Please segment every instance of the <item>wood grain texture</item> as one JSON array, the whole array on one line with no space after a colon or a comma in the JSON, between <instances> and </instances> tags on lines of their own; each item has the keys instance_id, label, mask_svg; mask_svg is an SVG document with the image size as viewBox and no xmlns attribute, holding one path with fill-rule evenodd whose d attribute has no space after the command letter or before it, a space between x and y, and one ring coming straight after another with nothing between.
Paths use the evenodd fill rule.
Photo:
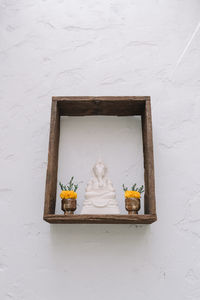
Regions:
<instances>
[{"instance_id":1,"label":"wood grain texture","mask_svg":"<svg viewBox=\"0 0 200 300\"><path fill-rule=\"evenodd\" d=\"M145 205L145 213L148 214L156 214L156 207L155 192L154 171L154 163L153 150L152 129L151 108L151 106L150 101L147 101L145 105L145 109L143 114L142 117L142 122L143 144L144 166L145 193L144 197Z\"/></svg>"},{"instance_id":2,"label":"wood grain texture","mask_svg":"<svg viewBox=\"0 0 200 300\"><path fill-rule=\"evenodd\" d=\"M60 117L57 102L52 101L51 116L50 128L49 143L48 158L48 162L46 178L45 200L44 209L44 215L49 214L51 214L55 212L56 197L57 183L57 179L58 157L59 140L60 130Z\"/></svg>"},{"instance_id":3,"label":"wood grain texture","mask_svg":"<svg viewBox=\"0 0 200 300\"><path fill-rule=\"evenodd\" d=\"M156 215L104 215L71 215L67 216L61 215L46 215L45 217L44 215L44 220L50 223L55 224L74 224L72 223L81 224L150 224L156 221Z\"/></svg>"},{"instance_id":4,"label":"wood grain texture","mask_svg":"<svg viewBox=\"0 0 200 300\"><path fill-rule=\"evenodd\" d=\"M77 116L100 115L109 115L122 116L141 115L144 109L145 103L150 97L53 97L53 101L57 101L62 116Z\"/></svg>"},{"instance_id":5,"label":"wood grain texture","mask_svg":"<svg viewBox=\"0 0 200 300\"><path fill-rule=\"evenodd\" d=\"M45 196L44 215L44 220L50 223L78 223L121 224L129 223L130 224L149 224L157 220L156 211L155 189L154 176L153 144L152 135L152 127L151 112L150 97L146 96L142 97L135 96L115 97L108 96L102 97L85 97L80 96L76 97L52 97L52 103L51 118L49 142L48 164L47 171ZM144 205L145 215L75 215L71 216L55 215L56 194L57 186L58 151L59 145L60 123L60 117L65 115L72 116L101 115L114 115L121 116L142 115L142 121L143 148L144 160L144 170L145 192L144 197L145 201Z\"/></svg>"},{"instance_id":6,"label":"wood grain texture","mask_svg":"<svg viewBox=\"0 0 200 300\"><path fill-rule=\"evenodd\" d=\"M70 100L77 101L91 101L95 100L108 101L112 100L114 101L118 101L125 100L125 101L129 100L136 101L134 100L141 101L148 101L150 100L150 96L53 96L52 99L52 101L72 101Z\"/></svg>"}]
</instances>

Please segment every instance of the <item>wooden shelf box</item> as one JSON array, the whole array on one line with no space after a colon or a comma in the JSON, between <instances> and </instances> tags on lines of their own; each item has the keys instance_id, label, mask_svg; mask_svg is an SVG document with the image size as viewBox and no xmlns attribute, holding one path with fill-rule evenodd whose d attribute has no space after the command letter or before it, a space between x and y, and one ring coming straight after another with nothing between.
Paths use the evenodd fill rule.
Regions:
<instances>
[{"instance_id":1,"label":"wooden shelf box","mask_svg":"<svg viewBox=\"0 0 200 300\"><path fill-rule=\"evenodd\" d=\"M48 162L46 181L46 185L44 211L44 220L50 223L84 223L127 224L149 224L157 221L156 210L154 174L153 149L151 110L150 97L146 96L142 97L133 97L129 96L123 97L109 97L53 97L52 100L51 117L49 143ZM57 182L58 156L60 128L60 116L90 116L93 115L116 116L131 116L140 115L142 120L143 153L144 157L144 180L145 184L144 207L144 215L139 215L79 215L77 214L68 216L55 214Z\"/></svg>"}]
</instances>

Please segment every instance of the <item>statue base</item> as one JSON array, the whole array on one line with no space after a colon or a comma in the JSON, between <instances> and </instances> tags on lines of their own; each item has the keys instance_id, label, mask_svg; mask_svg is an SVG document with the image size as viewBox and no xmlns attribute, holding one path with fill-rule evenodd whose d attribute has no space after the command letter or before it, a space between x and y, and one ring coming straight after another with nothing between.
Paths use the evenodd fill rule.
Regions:
<instances>
[{"instance_id":1,"label":"statue base","mask_svg":"<svg viewBox=\"0 0 200 300\"><path fill-rule=\"evenodd\" d=\"M101 215L108 214L120 214L120 211L118 207L83 207L82 212L81 210L81 214L103 214Z\"/></svg>"}]
</instances>

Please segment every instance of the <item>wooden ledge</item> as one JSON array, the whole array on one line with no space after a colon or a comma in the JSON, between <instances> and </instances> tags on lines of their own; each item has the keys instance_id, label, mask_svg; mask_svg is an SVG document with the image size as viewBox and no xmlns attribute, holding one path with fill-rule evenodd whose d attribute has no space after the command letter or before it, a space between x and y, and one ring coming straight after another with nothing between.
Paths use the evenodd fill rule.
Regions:
<instances>
[{"instance_id":1,"label":"wooden ledge","mask_svg":"<svg viewBox=\"0 0 200 300\"><path fill-rule=\"evenodd\" d=\"M55 224L150 224L156 221L158 219L157 218L156 214L134 215L87 215L89 214L81 215L69 215L67 216L63 215L59 215L49 214L44 216L44 220L50 223Z\"/></svg>"},{"instance_id":2,"label":"wooden ledge","mask_svg":"<svg viewBox=\"0 0 200 300\"><path fill-rule=\"evenodd\" d=\"M150 101L150 96L53 96L52 99L54 101L79 101L93 101L97 100L102 101L116 101L114 102L121 101L129 101L127 100L134 101Z\"/></svg>"}]
</instances>

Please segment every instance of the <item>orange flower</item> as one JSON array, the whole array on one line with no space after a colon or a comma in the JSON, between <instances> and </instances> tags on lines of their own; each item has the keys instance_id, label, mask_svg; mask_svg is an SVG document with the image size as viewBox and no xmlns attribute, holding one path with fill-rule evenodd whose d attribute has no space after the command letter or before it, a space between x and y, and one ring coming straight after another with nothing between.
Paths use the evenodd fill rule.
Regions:
<instances>
[{"instance_id":1,"label":"orange flower","mask_svg":"<svg viewBox=\"0 0 200 300\"><path fill-rule=\"evenodd\" d=\"M63 190L60 195L61 199L76 199L77 197L77 193L73 191L65 190Z\"/></svg>"},{"instance_id":2,"label":"orange flower","mask_svg":"<svg viewBox=\"0 0 200 300\"><path fill-rule=\"evenodd\" d=\"M135 198L140 199L141 195L138 191L125 191L124 195L125 193L125 198Z\"/></svg>"}]
</instances>

